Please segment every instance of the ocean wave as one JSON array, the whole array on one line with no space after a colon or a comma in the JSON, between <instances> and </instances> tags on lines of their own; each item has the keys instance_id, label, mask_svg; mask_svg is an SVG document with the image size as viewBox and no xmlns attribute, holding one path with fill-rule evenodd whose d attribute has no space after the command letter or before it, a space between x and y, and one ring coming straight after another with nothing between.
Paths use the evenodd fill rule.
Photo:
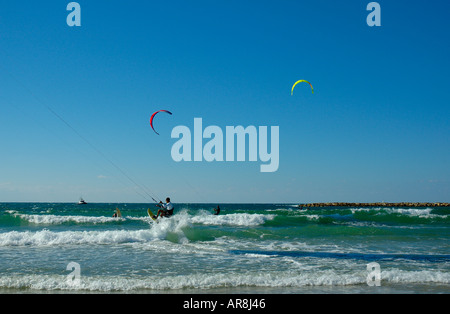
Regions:
<instances>
[{"instance_id":1,"label":"ocean wave","mask_svg":"<svg viewBox=\"0 0 450 314\"><path fill-rule=\"evenodd\" d=\"M40 290L95 291L106 292L123 291L144 290L164 290L197 289L208 289L226 287L296 287L320 285L347 285L360 284L365 282L365 278L360 278L349 275L338 276L334 274L312 275L301 275L294 276L290 273L274 275L273 273L269 274L256 273L248 274L236 274L197 274L178 276L167 276L144 278L100 277L99 276L93 277L81 276L78 286L68 282L66 276L47 275L28 275L15 277L9 276L4 276L0 278L0 288L6 288Z\"/></svg>"},{"instance_id":2,"label":"ocean wave","mask_svg":"<svg viewBox=\"0 0 450 314\"><path fill-rule=\"evenodd\" d=\"M151 276L141 277L107 276L81 276L78 284L68 281L67 276L61 275L9 275L0 277L0 289L24 289L50 291L60 290L73 291L98 291L102 292L152 290L164 290L168 291L186 289L203 289L239 287L263 287L268 288L322 286L340 286L367 285L367 273L361 272L352 274L346 273L339 273L333 270L315 270L302 272L284 271L265 273L260 272L232 273L198 273L186 275ZM400 284L450 284L450 273L439 271L407 271L394 269L381 272L381 285Z\"/></svg>"},{"instance_id":3,"label":"ocean wave","mask_svg":"<svg viewBox=\"0 0 450 314\"><path fill-rule=\"evenodd\" d=\"M438 217L445 218L448 216L446 215L441 215L433 214L434 209L430 208L421 209L413 208L386 208L380 207L378 208L352 208L350 209L353 214L360 212L372 212L376 214L396 214L408 216L414 216L422 218L434 218Z\"/></svg>"},{"instance_id":4,"label":"ocean wave","mask_svg":"<svg viewBox=\"0 0 450 314\"><path fill-rule=\"evenodd\" d=\"M73 231L53 232L48 230L44 230L35 232L28 231L22 232L13 231L0 234L0 247L15 246L47 246L70 245L93 244L116 244L151 241L157 239L164 239L167 234L151 229L149 230L145 230L129 231L125 230L105 231Z\"/></svg>"},{"instance_id":5,"label":"ocean wave","mask_svg":"<svg viewBox=\"0 0 450 314\"><path fill-rule=\"evenodd\" d=\"M190 242L184 233L188 229L193 230L193 225L198 224L206 225L231 226L255 226L263 224L267 221L273 219L274 215L246 214L233 214L220 216L206 215L190 216L187 212L183 212L168 219L161 219L156 223L151 221L149 217L131 217L121 218L78 216L31 215L16 214L30 223L46 225L64 224L69 222L86 224L87 223L94 224L109 223L128 219L141 220L149 223L148 229L134 230L105 230L73 231L69 230L57 232L53 230L44 229L39 231L13 231L0 233L0 247L13 246L44 246L67 245L96 244L115 244L149 242L147 241L166 239L173 242L183 243Z\"/></svg>"},{"instance_id":6,"label":"ocean wave","mask_svg":"<svg viewBox=\"0 0 450 314\"><path fill-rule=\"evenodd\" d=\"M56 225L69 223L82 224L100 224L111 223L121 221L125 221L125 218L119 218L100 216L97 217L93 216L69 216L47 215L40 215L18 214L14 214L15 216L20 218L32 224L41 225Z\"/></svg>"},{"instance_id":7,"label":"ocean wave","mask_svg":"<svg viewBox=\"0 0 450 314\"><path fill-rule=\"evenodd\" d=\"M184 220L188 223L207 225L240 226L255 226L264 224L267 221L273 220L276 215L253 214L241 213L216 216L203 211L193 216L188 214L187 211L182 211L171 218L171 220ZM31 224L38 225L57 225L73 223L74 224L105 224L121 222L128 220L150 222L150 218L147 216L138 217L126 216L119 218L100 216L88 216L74 215L62 216L58 215L32 214L22 214L16 211L7 211L10 215L17 217Z\"/></svg>"},{"instance_id":8,"label":"ocean wave","mask_svg":"<svg viewBox=\"0 0 450 314\"><path fill-rule=\"evenodd\" d=\"M253 226L261 225L268 221L275 219L275 215L253 214L239 213L241 214L230 214L218 216L210 215L197 215L190 218L190 222L197 224L209 225L248 226L248 227Z\"/></svg>"}]
</instances>

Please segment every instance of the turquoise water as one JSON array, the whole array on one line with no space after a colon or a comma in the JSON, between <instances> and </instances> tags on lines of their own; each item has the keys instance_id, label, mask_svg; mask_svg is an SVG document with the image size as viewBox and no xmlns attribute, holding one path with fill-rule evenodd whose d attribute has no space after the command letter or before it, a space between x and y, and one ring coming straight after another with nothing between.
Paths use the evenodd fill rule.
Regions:
<instances>
[{"instance_id":1,"label":"turquoise water","mask_svg":"<svg viewBox=\"0 0 450 314\"><path fill-rule=\"evenodd\" d=\"M216 204L176 204L175 216L155 223L147 215L148 204L91 204L80 206L73 204L9 203L0 205L0 292L71 292L82 293L103 292L136 293L392 293L450 293L450 208L329 208L301 210L292 204L221 204L221 216L211 215ZM367 285L367 264L377 262L380 266L381 286L374 287ZM112 218L116 206L121 209L123 218ZM67 267L72 261L79 266L79 274Z\"/></svg>"}]
</instances>

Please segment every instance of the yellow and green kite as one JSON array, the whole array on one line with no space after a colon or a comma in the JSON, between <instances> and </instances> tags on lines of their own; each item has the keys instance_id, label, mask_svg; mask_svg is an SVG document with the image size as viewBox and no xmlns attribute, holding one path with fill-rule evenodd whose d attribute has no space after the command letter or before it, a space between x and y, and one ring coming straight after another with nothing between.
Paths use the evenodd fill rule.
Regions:
<instances>
[{"instance_id":1,"label":"yellow and green kite","mask_svg":"<svg viewBox=\"0 0 450 314\"><path fill-rule=\"evenodd\" d=\"M298 81L294 84L292 88L291 95L293 95L294 91L295 88L297 84L304 82L309 84L311 87L313 95L314 93L314 89L311 83L305 80L300 80Z\"/></svg>"}]
</instances>

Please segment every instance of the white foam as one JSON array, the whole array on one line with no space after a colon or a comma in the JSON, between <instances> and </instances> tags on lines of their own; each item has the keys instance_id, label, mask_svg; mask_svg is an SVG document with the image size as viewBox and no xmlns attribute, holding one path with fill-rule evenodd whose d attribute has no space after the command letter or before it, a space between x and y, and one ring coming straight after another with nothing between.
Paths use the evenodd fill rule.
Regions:
<instances>
[{"instance_id":1,"label":"white foam","mask_svg":"<svg viewBox=\"0 0 450 314\"><path fill-rule=\"evenodd\" d=\"M439 215L433 214L431 213L433 209L431 208L420 209L414 208L387 208L379 207L377 208L352 208L351 210L353 214L356 212L365 211L369 212L370 211L376 211L380 213L378 214L391 213L404 215L411 216L415 216L423 218L444 217L448 216L446 215Z\"/></svg>"},{"instance_id":2,"label":"white foam","mask_svg":"<svg viewBox=\"0 0 450 314\"><path fill-rule=\"evenodd\" d=\"M173 290L190 288L203 289L208 289L222 287L242 287L246 286L261 287L294 287L322 285L344 285L359 284L365 282L365 278L359 278L349 275L336 275L331 272L315 275L311 273L294 275L293 273L285 272L277 273L250 273L244 274L238 273L216 274L207 274L201 273L178 276L166 276L141 278L107 277L92 277L82 276L80 279L80 284L75 286L67 282L66 276L46 275L28 275L15 277L9 276L2 276L0 279L0 288L6 288L48 290L75 290L98 291L127 291L143 289L162 290Z\"/></svg>"},{"instance_id":3,"label":"white foam","mask_svg":"<svg viewBox=\"0 0 450 314\"><path fill-rule=\"evenodd\" d=\"M264 224L267 221L273 220L276 215L251 214L243 213L239 213L237 214L231 214L215 216L213 215L199 215L191 217L190 220L192 223L208 225L239 226L256 226Z\"/></svg>"},{"instance_id":4,"label":"white foam","mask_svg":"<svg viewBox=\"0 0 450 314\"><path fill-rule=\"evenodd\" d=\"M49 246L64 245L105 244L144 243L155 240L167 239L169 235L175 236L175 242L184 243L189 242L184 234L183 230L195 223L225 225L236 225L251 226L260 224L269 219L267 216L260 215L237 214L222 216L189 216L186 211L174 216L170 219L162 219L155 223L151 223L150 229L134 230L112 230L90 231L62 231L58 232L52 231L46 229L34 232L30 231L19 232L13 231L0 234L0 247L11 246ZM118 218L100 217L72 216L59 216L47 215L43 216L35 215L27 215L26 218L36 223L47 224L57 224L69 221L100 223L114 221ZM149 221L148 217L137 218Z\"/></svg>"},{"instance_id":5,"label":"white foam","mask_svg":"<svg viewBox=\"0 0 450 314\"><path fill-rule=\"evenodd\" d=\"M144 243L149 241L166 239L169 234L175 234L179 242L188 242L187 238L184 236L183 229L189 225L189 221L186 217L186 213L170 219L163 219L156 223L152 223L148 229L136 230L113 230L91 231L66 231L56 232L45 229L40 231L33 232L29 231L21 232L13 231L4 233L0 233L0 246L43 246L66 245L97 244L117 244L141 242ZM74 219L78 222L87 220L91 223L101 223L113 221L124 218L95 217L77 216L56 216L48 215L41 218L33 218L28 215L27 219L36 219L37 222L53 224L69 221ZM149 217L135 218L137 219L150 221Z\"/></svg>"},{"instance_id":6,"label":"white foam","mask_svg":"<svg viewBox=\"0 0 450 314\"><path fill-rule=\"evenodd\" d=\"M176 224L195 224L212 225L235 226L255 226L264 224L267 221L273 220L276 215L253 214L241 213L216 216L206 211L200 211L197 215L193 216L189 215L187 211L183 211L173 216L170 220L166 219L159 220L164 223L162 225L158 224L160 229L162 226L173 225L173 223L167 223L167 221L176 221ZM125 217L119 218L100 216L78 216L40 215L22 214L15 211L9 211L7 212L32 224L41 225L58 225L66 223L85 224L102 224L111 223L119 221L134 220L150 222L150 218L146 216L140 217Z\"/></svg>"},{"instance_id":7,"label":"white foam","mask_svg":"<svg viewBox=\"0 0 450 314\"><path fill-rule=\"evenodd\" d=\"M0 277L0 288L48 290L89 291L127 291L147 289L156 290L172 290L192 288L199 289L207 289L223 287L294 287L317 286L337 286L366 285L366 273L339 273L334 270L322 270L314 269L310 271L297 272L289 271L260 272L198 273L186 275L150 276L142 277L106 276L81 276L79 285L74 285L67 282L67 277L62 275L8 275ZM425 283L450 284L450 273L435 271L403 271L395 270L383 271L381 275L381 286L392 284L421 284Z\"/></svg>"},{"instance_id":8,"label":"white foam","mask_svg":"<svg viewBox=\"0 0 450 314\"><path fill-rule=\"evenodd\" d=\"M106 231L75 231L53 232L48 230L44 230L35 232L28 231L24 232L20 232L14 231L0 234L0 247L11 246L44 246L67 245L94 244L115 244L150 241L157 239L163 239L164 235L151 229L149 230L127 231L126 230Z\"/></svg>"},{"instance_id":9,"label":"white foam","mask_svg":"<svg viewBox=\"0 0 450 314\"><path fill-rule=\"evenodd\" d=\"M417 271L407 271L396 269L390 270L381 272L381 279L389 282L396 283L431 283L450 284L450 272L432 271L427 270Z\"/></svg>"},{"instance_id":10,"label":"white foam","mask_svg":"<svg viewBox=\"0 0 450 314\"><path fill-rule=\"evenodd\" d=\"M306 218L311 221L315 221L320 219L320 216L315 214L311 215L305 215Z\"/></svg>"},{"instance_id":11,"label":"white foam","mask_svg":"<svg viewBox=\"0 0 450 314\"><path fill-rule=\"evenodd\" d=\"M120 221L124 221L124 218L118 218L101 216L97 217L91 216L68 216L46 215L34 215L20 214L16 213L13 215L29 222L33 224L51 225L55 225L67 223L88 224L101 224L115 222Z\"/></svg>"}]
</instances>

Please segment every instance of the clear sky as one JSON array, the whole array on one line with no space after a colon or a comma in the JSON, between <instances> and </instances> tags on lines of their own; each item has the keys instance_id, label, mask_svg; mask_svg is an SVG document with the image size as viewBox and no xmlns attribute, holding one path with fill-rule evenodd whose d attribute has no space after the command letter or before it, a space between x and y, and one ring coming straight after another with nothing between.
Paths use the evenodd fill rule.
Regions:
<instances>
[{"instance_id":1,"label":"clear sky","mask_svg":"<svg viewBox=\"0 0 450 314\"><path fill-rule=\"evenodd\" d=\"M357 0L337 1L257 1L253 0L177 1L119 1L81 0L81 27L69 27L66 22L68 1L1 1L0 6L0 201L76 202L81 195L89 202L146 202L139 184L160 200L170 195L174 202L251 203L288 203L338 201L450 201L450 78L450 1L378 1L381 7L381 27L369 27L366 22L368 1ZM280 126L280 166L276 173L260 173L260 162L174 162L170 151L176 140L171 138L171 130L178 125L192 127L195 117L202 118L205 126ZM160 114L155 122L160 137L149 126L150 114L161 109L171 110L173 116ZM297 86L294 96L290 94L292 84L302 78L314 84L315 93L305 84Z\"/></svg>"}]
</instances>

